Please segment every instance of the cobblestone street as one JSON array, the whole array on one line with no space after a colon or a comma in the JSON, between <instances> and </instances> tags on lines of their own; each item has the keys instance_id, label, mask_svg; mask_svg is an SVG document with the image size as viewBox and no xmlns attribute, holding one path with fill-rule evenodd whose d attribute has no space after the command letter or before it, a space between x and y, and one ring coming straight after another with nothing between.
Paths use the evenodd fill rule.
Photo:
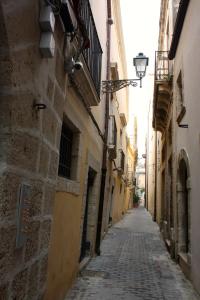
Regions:
<instances>
[{"instance_id":1,"label":"cobblestone street","mask_svg":"<svg viewBox=\"0 0 200 300\"><path fill-rule=\"evenodd\" d=\"M163 299L168 300L172 299L177 300L195 300L199 298L193 289L190 283L186 280L179 267L170 258L163 242L160 237L158 226L152 220L151 216L143 207L128 212L124 219L111 228L102 243L101 250L101 256L93 258L84 270L80 274L76 282L64 300L76 299L85 300L95 299L96 300L130 300L161 300Z\"/></svg>"}]
</instances>

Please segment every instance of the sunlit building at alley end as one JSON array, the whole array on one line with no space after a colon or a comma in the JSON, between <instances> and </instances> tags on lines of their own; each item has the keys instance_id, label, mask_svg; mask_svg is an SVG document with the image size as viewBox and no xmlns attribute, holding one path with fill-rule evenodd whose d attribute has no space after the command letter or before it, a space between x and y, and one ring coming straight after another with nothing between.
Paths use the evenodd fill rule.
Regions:
<instances>
[{"instance_id":1,"label":"sunlit building at alley end","mask_svg":"<svg viewBox=\"0 0 200 300\"><path fill-rule=\"evenodd\" d=\"M200 300L200 170L199 166L200 156L200 0L0 0L0 300Z\"/></svg>"}]
</instances>

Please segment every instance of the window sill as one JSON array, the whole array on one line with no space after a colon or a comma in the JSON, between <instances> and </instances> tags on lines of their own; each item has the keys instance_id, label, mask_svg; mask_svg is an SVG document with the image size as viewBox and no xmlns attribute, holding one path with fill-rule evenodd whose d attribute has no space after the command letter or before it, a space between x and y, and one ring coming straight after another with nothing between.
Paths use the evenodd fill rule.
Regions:
<instances>
[{"instance_id":1,"label":"window sill","mask_svg":"<svg viewBox=\"0 0 200 300\"><path fill-rule=\"evenodd\" d=\"M57 180L56 191L59 192L64 192L73 194L77 196L80 195L80 183L76 181L71 180L66 178L60 177L58 176Z\"/></svg>"}]
</instances>

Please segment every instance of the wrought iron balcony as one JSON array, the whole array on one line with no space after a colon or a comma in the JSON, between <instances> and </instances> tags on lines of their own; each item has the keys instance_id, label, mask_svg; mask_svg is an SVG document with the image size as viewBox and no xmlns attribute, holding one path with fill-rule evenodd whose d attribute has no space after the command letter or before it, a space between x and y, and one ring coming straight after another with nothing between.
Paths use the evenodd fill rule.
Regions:
<instances>
[{"instance_id":1,"label":"wrought iron balcony","mask_svg":"<svg viewBox=\"0 0 200 300\"><path fill-rule=\"evenodd\" d=\"M87 0L81 2L81 6L80 13L81 18L84 23L87 34L89 41L89 47L85 49L82 53L86 62L95 86L98 95L100 94L101 74L102 52L102 50L98 36L94 20L89 1Z\"/></svg>"},{"instance_id":2,"label":"wrought iron balcony","mask_svg":"<svg viewBox=\"0 0 200 300\"><path fill-rule=\"evenodd\" d=\"M78 89L86 100L88 106L93 106L98 105L100 99L101 73L102 55L102 51L96 28L89 0L72 0L63 4L62 4L60 13L68 38L69 43L67 43L67 51L65 59L65 70L69 75L70 73L71 81L76 84L76 89Z\"/></svg>"},{"instance_id":3,"label":"wrought iron balcony","mask_svg":"<svg viewBox=\"0 0 200 300\"><path fill-rule=\"evenodd\" d=\"M171 105L171 101L172 79L172 68L169 61L168 56L168 51L156 51L155 54L155 73L154 96L154 108L153 127L157 130L163 132L166 128L168 120L169 114L169 106Z\"/></svg>"},{"instance_id":4,"label":"wrought iron balcony","mask_svg":"<svg viewBox=\"0 0 200 300\"><path fill-rule=\"evenodd\" d=\"M170 78L169 66L168 51L156 51L155 54L155 80L169 80Z\"/></svg>"}]
</instances>

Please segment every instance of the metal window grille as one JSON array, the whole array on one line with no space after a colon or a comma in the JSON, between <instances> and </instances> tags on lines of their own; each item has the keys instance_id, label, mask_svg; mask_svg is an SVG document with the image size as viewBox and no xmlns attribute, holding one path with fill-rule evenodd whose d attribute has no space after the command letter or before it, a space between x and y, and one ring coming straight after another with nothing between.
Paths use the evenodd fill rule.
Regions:
<instances>
[{"instance_id":1,"label":"metal window grille","mask_svg":"<svg viewBox=\"0 0 200 300\"><path fill-rule=\"evenodd\" d=\"M125 160L125 155L123 151L124 150L120 150L120 167L124 172Z\"/></svg>"},{"instance_id":2,"label":"metal window grille","mask_svg":"<svg viewBox=\"0 0 200 300\"><path fill-rule=\"evenodd\" d=\"M62 128L60 144L60 151L59 164L58 175L66 178L70 178L71 174L71 171L72 151L73 133L69 127L65 124L63 124Z\"/></svg>"}]
</instances>

